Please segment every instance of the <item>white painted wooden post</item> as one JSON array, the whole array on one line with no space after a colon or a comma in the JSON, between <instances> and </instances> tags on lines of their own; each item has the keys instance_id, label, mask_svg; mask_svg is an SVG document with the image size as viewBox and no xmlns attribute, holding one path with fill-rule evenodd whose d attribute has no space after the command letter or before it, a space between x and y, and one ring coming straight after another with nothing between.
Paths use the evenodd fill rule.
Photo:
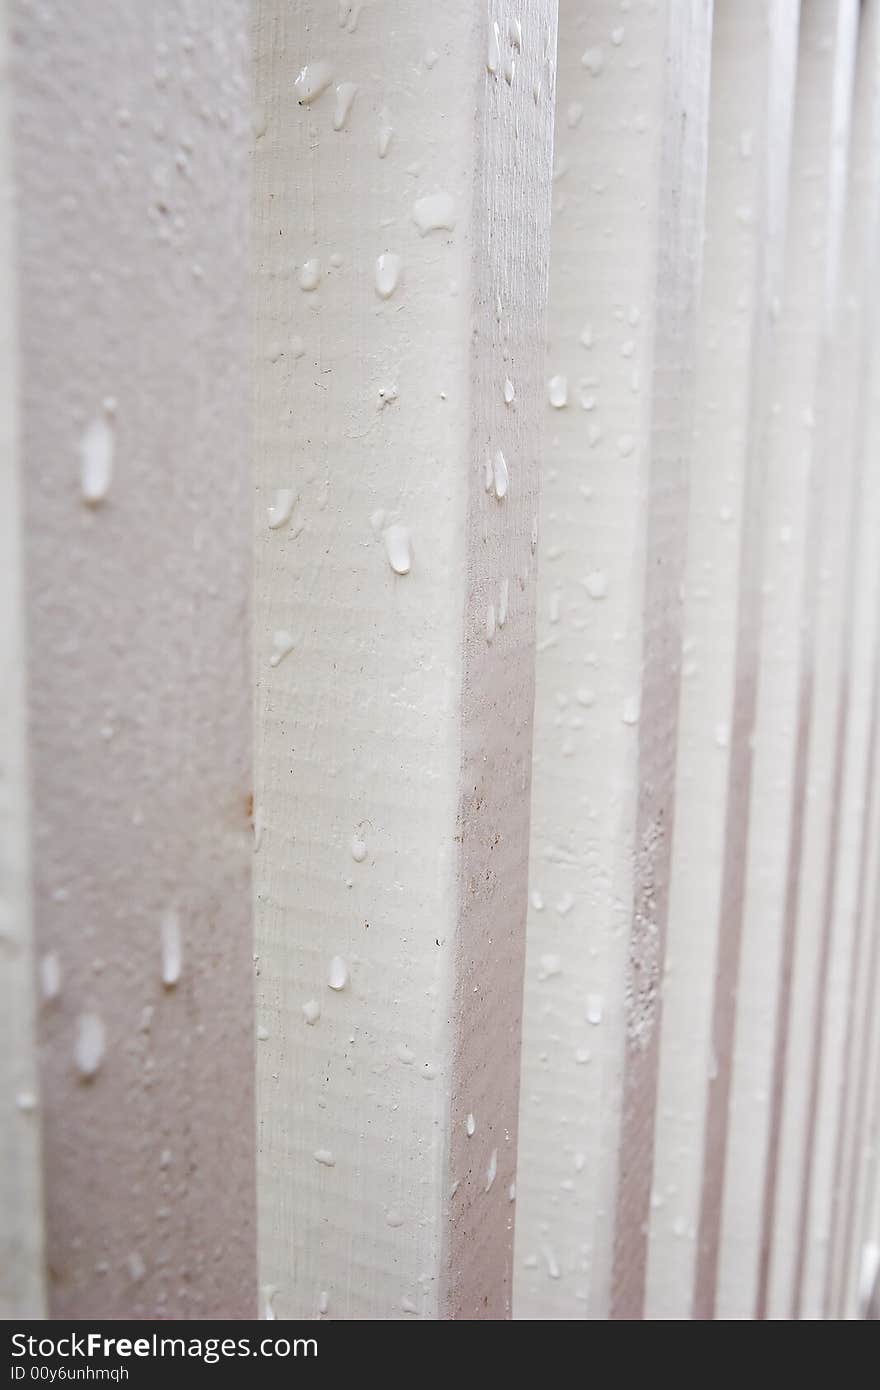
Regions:
<instances>
[{"instance_id":1,"label":"white painted wooden post","mask_svg":"<svg viewBox=\"0 0 880 1390\"><path fill-rule=\"evenodd\" d=\"M805 720L809 721L809 656L814 634L809 624L816 564L809 497L818 497L825 473L824 451L815 443L816 391L826 401L818 376L822 336L827 330L827 287L840 213L840 192L832 192L835 153L834 102L845 98L851 73L854 14L809 2L802 10L794 157L778 345L772 378L773 416L769 460L770 476L764 547L764 612L741 962L731 982L736 991L736 1027L733 1039L718 1272L718 1316L749 1319L764 1302L762 1283L765 1214L775 1178L775 1106L782 1082L774 1080L774 1057L785 1022L785 972L791 957L800 832L804 808ZM836 46L831 39L837 21L841 24Z\"/></svg>"},{"instance_id":2,"label":"white painted wooden post","mask_svg":"<svg viewBox=\"0 0 880 1390\"><path fill-rule=\"evenodd\" d=\"M691 483L674 834L657 1115L646 1316L660 1318L709 1317L714 1300L734 1022L734 992L743 897L760 614L761 524L774 306L780 295L798 10L791 0L717 0L714 7L704 265L698 332L694 462ZM753 1183L752 1152L742 1154ZM731 1169L726 1186L746 1180Z\"/></svg>"},{"instance_id":3,"label":"white painted wooden post","mask_svg":"<svg viewBox=\"0 0 880 1390\"><path fill-rule=\"evenodd\" d=\"M880 798L877 794L880 766L880 607L875 612L876 631L873 698L866 768L867 788L861 844L855 921L866 937L861 947L852 1007L853 1031L848 1040L835 1175L836 1225L830 1297L830 1316L860 1317L865 1301L863 1282L864 1260L872 1260L875 1236L870 1227L870 1189L876 1141L876 1077L880 1056L880 1025L876 1003L880 987L880 927L878 923L878 891L880 887ZM880 353L875 342L869 379L868 415L864 441L866 459L872 458L877 445L877 426L880 421ZM865 480L868 491L873 470L867 468Z\"/></svg>"},{"instance_id":4,"label":"white painted wooden post","mask_svg":"<svg viewBox=\"0 0 880 1390\"><path fill-rule=\"evenodd\" d=\"M4 0L0 7L0 358L0 554L2 601L0 608L0 1115L0 1319L36 1317L44 1314L42 1194L37 1071L34 1023L34 971L30 879L29 805L24 674L25 651L22 570L18 388L18 329L16 300L14 163L12 146L7 7Z\"/></svg>"},{"instance_id":5,"label":"white painted wooden post","mask_svg":"<svg viewBox=\"0 0 880 1390\"><path fill-rule=\"evenodd\" d=\"M875 1005L880 991L880 816L880 582L871 595L869 582L861 575L857 597L858 605L873 597L873 632L864 633L874 643L870 727L865 764L865 805L860 832L857 898L855 909L858 954L854 968L856 985L851 1010L854 1031L848 1039L842 1111L838 1130L839 1164L835 1176L837 1211L835 1218L837 1241L832 1251L833 1269L831 1315L859 1316L864 1300L861 1282L863 1254L872 1241L869 1216L871 1173L876 1161L876 1079L880 1056L880 1013ZM871 463L880 447L880 339L875 335L869 351L864 410L864 433L861 443L865 463L863 521L868 536L876 523L878 476ZM875 546L863 536L860 561L870 563ZM868 299L876 326L880 286L874 284L873 299ZM854 632L864 631L856 614Z\"/></svg>"},{"instance_id":6,"label":"white painted wooden post","mask_svg":"<svg viewBox=\"0 0 880 1390\"><path fill-rule=\"evenodd\" d=\"M560 67L548 360L548 450L543 491L535 766L518 1198L516 1315L521 1318L639 1317L643 1304L677 723L681 586L686 534L695 312L702 228L711 7L675 1L623 11L609 0L587 6L563 0L560 13Z\"/></svg>"},{"instance_id":7,"label":"white painted wooden post","mask_svg":"<svg viewBox=\"0 0 880 1390\"><path fill-rule=\"evenodd\" d=\"M812 0L802 8L785 286L779 336L779 378L776 383L764 573L766 615L756 738L754 791L744 949L750 958L739 978L740 995L753 1010L741 1033L746 1049L743 1096L735 1124L750 1126L756 1145L766 1136L766 1170L756 1231L757 1271L754 1310L758 1316L789 1317L796 1304L798 1250L803 1221L801 1198L806 1147L817 972L820 966L825 873L830 844L831 779L837 723L840 597L837 555L849 493L850 454L842 448L839 492L835 488L833 431L837 422L828 372L844 207L846 164L858 6L849 1Z\"/></svg>"},{"instance_id":8,"label":"white painted wooden post","mask_svg":"<svg viewBox=\"0 0 880 1390\"><path fill-rule=\"evenodd\" d=\"M823 904L823 943L818 982L815 1038L809 1062L812 1073L805 1178L801 1317L816 1318L826 1316L835 1283L834 1228L838 1206L836 1169L844 1099L856 1067L847 1038L851 1038L863 972L862 951L871 935L857 905L862 824L870 829L871 805L865 803L871 716L878 692L874 673L880 569L877 535L880 524L880 471L865 450L870 397L865 388L870 363L869 350L876 335L876 274L880 201L880 54L876 0L866 0L861 9L846 220L830 368L833 408L828 461L830 487L842 508L835 548L826 549L824 583L836 587L836 608L828 617L840 641L831 789L830 839Z\"/></svg>"},{"instance_id":9,"label":"white painted wooden post","mask_svg":"<svg viewBox=\"0 0 880 1390\"><path fill-rule=\"evenodd\" d=\"M250 101L244 0L191 8L170 0L94 0L85 6L19 1L13 19L18 311L17 345L25 551L35 919L42 997L39 1028L50 1308L53 1317L243 1317L256 1312L251 894L250 515L246 221Z\"/></svg>"},{"instance_id":10,"label":"white painted wooden post","mask_svg":"<svg viewBox=\"0 0 880 1390\"><path fill-rule=\"evenodd\" d=\"M500 1318L509 1312L531 741L534 561L555 42L555 6L547 0L327 5L260 0L256 8L257 129L254 226L257 287L257 852L259 1261L265 1316Z\"/></svg>"}]
</instances>

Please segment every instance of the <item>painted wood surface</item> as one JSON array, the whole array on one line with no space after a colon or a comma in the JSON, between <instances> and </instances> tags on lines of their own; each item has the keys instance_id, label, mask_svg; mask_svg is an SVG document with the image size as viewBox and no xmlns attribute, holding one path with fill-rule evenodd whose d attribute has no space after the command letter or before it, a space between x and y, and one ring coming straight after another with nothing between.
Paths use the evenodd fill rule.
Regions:
<instances>
[{"instance_id":1,"label":"painted wood surface","mask_svg":"<svg viewBox=\"0 0 880 1390\"><path fill-rule=\"evenodd\" d=\"M539 438L554 84L555 8L548 3L343 5L263 3L256 6L255 63L258 115L254 192L254 258L257 302L256 491L258 1110L260 1265L263 1307L275 1316L500 1318L509 1314L529 805Z\"/></svg>"},{"instance_id":2,"label":"painted wood surface","mask_svg":"<svg viewBox=\"0 0 880 1390\"><path fill-rule=\"evenodd\" d=\"M21 3L10 14L17 211L18 364L35 944L39 974L39 1044L49 1310L52 1317L244 1317L256 1312L251 886L250 492L248 446L247 148L250 136L246 4L230 0L193 12L175 0L98 0L84 7Z\"/></svg>"},{"instance_id":3,"label":"painted wood surface","mask_svg":"<svg viewBox=\"0 0 880 1390\"><path fill-rule=\"evenodd\" d=\"M560 10L559 85L547 370L547 425L539 595L536 733L518 1192L517 1317L640 1317L643 1303L673 810L683 567L685 559L695 328L702 232L711 15L703 3L640 6L623 16L616 2L584 6L563 0Z\"/></svg>"},{"instance_id":4,"label":"painted wood surface","mask_svg":"<svg viewBox=\"0 0 880 1390\"><path fill-rule=\"evenodd\" d=\"M184 0L0 0L0 391L0 673L0 1313L6 1316L364 1320L880 1318L880 366L876 264L880 243L880 13L869 0L221 0L207 7Z\"/></svg>"}]
</instances>

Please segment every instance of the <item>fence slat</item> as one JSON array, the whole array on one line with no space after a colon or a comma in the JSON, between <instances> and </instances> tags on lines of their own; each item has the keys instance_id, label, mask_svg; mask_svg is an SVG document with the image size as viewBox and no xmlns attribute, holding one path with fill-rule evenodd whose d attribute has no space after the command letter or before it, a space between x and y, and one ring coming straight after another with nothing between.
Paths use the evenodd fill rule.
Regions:
<instances>
[{"instance_id":1,"label":"fence slat","mask_svg":"<svg viewBox=\"0 0 880 1390\"><path fill-rule=\"evenodd\" d=\"M656 1128L647 1312L649 1317L686 1318L713 1307L722 1193L726 1185L749 1180L724 1164L732 1054L734 990L743 899L760 614L761 532L773 308L780 292L798 12L794 5L722 1L714 9L705 249L698 332L694 462L691 478L683 658L667 963L663 992L661 1071ZM744 1156L753 1183L751 1149Z\"/></svg>"},{"instance_id":2,"label":"fence slat","mask_svg":"<svg viewBox=\"0 0 880 1390\"><path fill-rule=\"evenodd\" d=\"M250 487L247 432L248 362L246 227L250 114L244 0L191 8L170 0L96 0L82 7L16 5L13 51L14 129L18 210L19 366L31 756L35 931L42 993L39 1024L50 1314L57 1318L247 1317L256 1311L251 893Z\"/></svg>"},{"instance_id":3,"label":"fence slat","mask_svg":"<svg viewBox=\"0 0 880 1390\"><path fill-rule=\"evenodd\" d=\"M555 6L544 0L488 5L405 0L382 7L260 1L254 34L258 113L254 217L257 290L257 894L260 1279L266 1316L500 1318L509 1312L533 688L535 528L555 51Z\"/></svg>"},{"instance_id":4,"label":"fence slat","mask_svg":"<svg viewBox=\"0 0 880 1390\"><path fill-rule=\"evenodd\" d=\"M812 1057L811 1106L806 1173L805 1229L801 1232L803 1271L800 1317L822 1317L833 1277L834 1172L843 1098L855 1060L847 1055L847 1023L855 1017L853 991L859 980L859 950L866 934L856 908L861 823L870 823L870 807L866 806L866 769L871 709L877 693L873 677L878 579L878 472L865 448L869 348L875 332L875 291L880 161L880 72L876 5L870 0L861 7L849 159L847 207L829 371L832 399L826 468L840 512L839 527L823 556L823 583L835 601L828 618L838 639L835 739L833 754L831 831L823 899L823 963L820 969L821 1006Z\"/></svg>"},{"instance_id":5,"label":"fence slat","mask_svg":"<svg viewBox=\"0 0 880 1390\"><path fill-rule=\"evenodd\" d=\"M759 706L756 757L762 759L767 780L755 785L755 807L763 806L754 829L754 892L748 918L754 951L783 917L772 1065L766 1087L756 1092L751 1117L756 1132L766 1113L769 1135L766 1179L762 1199L761 1253L756 1308L759 1316L788 1317L797 1305L799 1234L809 1111L810 1058L813 1049L816 988L821 972L823 904L830 844L839 665L840 568L835 561L847 514L851 460L845 452L840 489L833 487L829 453L835 416L828 371L845 202L845 180L858 6L813 2L802 9L786 274L779 360L786 365L775 390L779 406L769 465L779 489L768 521L765 569L769 615L763 659L768 673L766 702ZM784 551L800 555L801 575L785 570ZM793 540L780 545L782 526Z\"/></svg>"},{"instance_id":6,"label":"fence slat","mask_svg":"<svg viewBox=\"0 0 880 1390\"><path fill-rule=\"evenodd\" d=\"M709 65L710 11L704 3L668 3L621 12L618 4L563 2L560 8L560 66L548 359L549 443L543 496L535 760L517 1230L517 1317L639 1316L642 1309L676 736L681 581L685 547L695 306L699 273Z\"/></svg>"}]
</instances>

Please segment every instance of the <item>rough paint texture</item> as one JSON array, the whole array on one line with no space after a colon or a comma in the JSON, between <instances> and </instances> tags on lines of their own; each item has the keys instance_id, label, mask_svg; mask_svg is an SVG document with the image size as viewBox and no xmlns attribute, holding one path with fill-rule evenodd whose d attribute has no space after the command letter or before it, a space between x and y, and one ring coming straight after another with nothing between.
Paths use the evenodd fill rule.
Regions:
<instances>
[{"instance_id":1,"label":"rough paint texture","mask_svg":"<svg viewBox=\"0 0 880 1390\"><path fill-rule=\"evenodd\" d=\"M45 1312L38 1092L34 1021L34 974L30 877L29 811L24 671L24 615L22 568L18 399L18 331L15 286L15 208L11 138L7 14L6 2L0 4L0 302L5 307L0 334L0 579L3 601L0 613L0 1117L0 1317L4 1319L42 1317Z\"/></svg>"},{"instance_id":2,"label":"rough paint texture","mask_svg":"<svg viewBox=\"0 0 880 1390\"><path fill-rule=\"evenodd\" d=\"M532 696L534 545L555 42L554 7L542 0L519 4L278 4L265 0L256 7L257 579L257 902L260 1282L267 1316L503 1318L509 1312L515 1146ZM294 499L287 524L267 526L284 512L280 492Z\"/></svg>"},{"instance_id":3,"label":"rough paint texture","mask_svg":"<svg viewBox=\"0 0 880 1390\"><path fill-rule=\"evenodd\" d=\"M246 159L249 107L244 3L222 0L207 11L172 0L101 0L83 7L18 0L12 28L19 221L19 325L37 950L55 959L39 1024L51 1314L55 1317L244 1317L255 1313L252 991L250 881L249 483L247 437ZM176 913L183 951L179 980L162 985L162 921Z\"/></svg>"},{"instance_id":4,"label":"rough paint texture","mask_svg":"<svg viewBox=\"0 0 880 1390\"><path fill-rule=\"evenodd\" d=\"M517 1317L639 1316L642 1301L675 754L681 577L684 555L694 315L698 281L708 83L709 11L704 4L662 4L621 14L619 5L563 2L560 15L560 65L548 360L548 453L543 505L539 606L535 781L531 854L517 1254Z\"/></svg>"},{"instance_id":5,"label":"rough paint texture","mask_svg":"<svg viewBox=\"0 0 880 1390\"><path fill-rule=\"evenodd\" d=\"M666 977L664 981L661 1070L657 1115L646 1315L652 1318L690 1318L702 1194L712 1192L707 1217L719 1215L721 1175L704 1167L705 1119L730 1067L731 1038L724 1028L713 1038L714 985L729 993L742 905L759 623L762 495L773 300L779 289L797 12L787 0L768 9L764 0L724 1L714 11L706 231L698 336L694 463L691 481L674 839ZM716 1107L716 1123L726 1123L726 1106Z\"/></svg>"}]
</instances>

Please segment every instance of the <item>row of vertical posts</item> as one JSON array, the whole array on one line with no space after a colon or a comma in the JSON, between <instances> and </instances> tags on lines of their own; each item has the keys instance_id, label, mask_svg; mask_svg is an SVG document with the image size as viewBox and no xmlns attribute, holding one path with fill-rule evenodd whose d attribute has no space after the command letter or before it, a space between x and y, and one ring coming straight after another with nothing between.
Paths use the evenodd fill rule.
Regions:
<instances>
[{"instance_id":1,"label":"row of vertical posts","mask_svg":"<svg viewBox=\"0 0 880 1390\"><path fill-rule=\"evenodd\" d=\"M838 1318L868 1313L880 1268L880 930L880 468L876 261L880 236L880 18L877 0L449 0L224 0L216 6L90 0L72 20L61 0L5 0L0 68L3 617L0 1228L2 1315L373 1319Z\"/></svg>"}]
</instances>

